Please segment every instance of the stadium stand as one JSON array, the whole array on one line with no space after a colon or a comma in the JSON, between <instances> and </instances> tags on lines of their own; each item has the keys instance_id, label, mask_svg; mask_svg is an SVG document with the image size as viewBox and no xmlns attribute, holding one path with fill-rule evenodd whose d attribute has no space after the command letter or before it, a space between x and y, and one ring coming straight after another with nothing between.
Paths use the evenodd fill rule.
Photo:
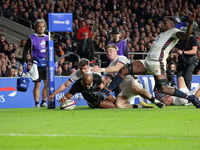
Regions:
<instances>
[{"instance_id":1,"label":"stadium stand","mask_svg":"<svg viewBox=\"0 0 200 150\"><path fill-rule=\"evenodd\" d=\"M0 29L9 43L15 43L19 44L20 41L33 33L33 24L35 20L43 18L46 22L48 19L48 13L54 12L58 12L62 13L71 12L73 13L73 32L53 32L52 37L56 43L62 40L62 44L61 45L66 54L70 52L77 52L80 42L76 37L78 29L81 28L81 22L85 21L86 25L89 29L91 34L91 40L94 41L96 51L95 52L95 61L99 60L98 63L106 63L106 60L101 61L102 56L105 55L104 48L107 44L108 41L112 40L112 29L118 27L122 34L122 39L128 41L129 51L129 59L132 61L138 58L142 58L144 59L149 50L149 46L153 41L156 36L161 32L161 21L164 16L172 16L176 18L179 27L180 26L187 24L187 16L194 8L197 15L196 20L194 23L194 30L199 44L200 42L199 38L200 36L200 5L198 1L176 0L172 1L160 0L144 0L140 1L136 0L81 0L79 1L73 0L68 1L66 0L4 0L0 2L0 14L1 16ZM73 47L73 51L67 51L66 45L67 40L70 40ZM196 71L198 69L199 63L198 58ZM3 50L3 47L0 47L0 54ZM73 62L73 66L74 68L77 62ZM60 50L54 49L58 52ZM3 55L0 59L2 60ZM200 46L198 46L199 50ZM68 61L66 57L66 61Z\"/></svg>"}]
</instances>

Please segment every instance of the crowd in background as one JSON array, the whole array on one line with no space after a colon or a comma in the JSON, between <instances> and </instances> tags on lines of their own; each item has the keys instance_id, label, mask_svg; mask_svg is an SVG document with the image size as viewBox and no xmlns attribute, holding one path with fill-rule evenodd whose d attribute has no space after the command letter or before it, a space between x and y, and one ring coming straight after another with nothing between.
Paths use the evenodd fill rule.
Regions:
<instances>
[{"instance_id":1,"label":"crowd in background","mask_svg":"<svg viewBox=\"0 0 200 150\"><path fill-rule=\"evenodd\" d=\"M30 28L30 23L34 23L38 19L43 19L47 22L48 18L47 14L55 12L60 13L73 13L73 32L61 32L59 34L53 34L55 49L55 60L58 61L56 68L55 75L60 76L67 76L74 72L77 68L77 57L73 55L70 55L64 58L58 59L63 55L72 52L79 54L80 57L88 57L89 61L97 60L97 56L94 52L104 52L104 49L108 42L113 39L113 34L112 32L114 28L118 28L121 32L121 40L126 40L130 52L128 56L129 60L133 61L136 59L144 59L149 50L152 43L157 35L161 32L162 20L164 16L172 16L179 22L187 22L187 17L194 9L196 13L196 18L194 25L200 28L200 4L194 0L186 1L188 0L78 0L80 1L72 0L4 0L0 2L1 8L3 11L3 16L18 23ZM21 41L20 45L6 41L5 35L1 34L0 36L1 40L0 45L0 77L15 77L21 75L22 57L23 47L25 46L26 40ZM172 52L169 56L168 67L171 71L173 68L176 72L176 67L178 56L172 49ZM194 74L200 74L200 43L200 39L197 37L198 47L196 66ZM86 56L82 54L81 43L84 47L84 40L89 39L90 50L90 54ZM106 58L101 55L101 59L106 62ZM32 64L31 60L26 64ZM10 14L4 12L4 11L10 12ZM27 57L31 57L29 53ZM24 76L28 76L28 72L27 74Z\"/></svg>"}]
</instances>

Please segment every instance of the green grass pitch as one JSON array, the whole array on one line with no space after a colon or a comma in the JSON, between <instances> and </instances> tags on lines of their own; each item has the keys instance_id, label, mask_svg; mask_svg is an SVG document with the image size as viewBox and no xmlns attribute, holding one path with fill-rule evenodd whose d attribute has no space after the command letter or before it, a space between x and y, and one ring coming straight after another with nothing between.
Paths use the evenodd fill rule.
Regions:
<instances>
[{"instance_id":1,"label":"green grass pitch","mask_svg":"<svg viewBox=\"0 0 200 150\"><path fill-rule=\"evenodd\" d=\"M61 110L58 108L54 109L40 108L3 109L0 109L0 150L200 150L200 110L195 108L194 106L170 106L165 109L154 108L152 109L92 109L85 107L78 106L73 110Z\"/></svg>"}]
</instances>

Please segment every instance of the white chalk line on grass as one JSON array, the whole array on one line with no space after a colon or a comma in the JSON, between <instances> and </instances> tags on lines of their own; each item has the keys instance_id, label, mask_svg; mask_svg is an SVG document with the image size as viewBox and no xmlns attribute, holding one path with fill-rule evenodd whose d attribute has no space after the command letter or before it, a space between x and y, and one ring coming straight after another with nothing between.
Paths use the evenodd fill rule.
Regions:
<instances>
[{"instance_id":1,"label":"white chalk line on grass","mask_svg":"<svg viewBox=\"0 0 200 150\"><path fill-rule=\"evenodd\" d=\"M22 134L6 133L0 133L1 136L36 136L51 137L104 137L119 138L137 138L152 139L172 139L187 140L200 140L200 138L196 137L170 137L154 136L124 136L108 135L67 135L51 134Z\"/></svg>"},{"instance_id":2,"label":"white chalk line on grass","mask_svg":"<svg viewBox=\"0 0 200 150\"><path fill-rule=\"evenodd\" d=\"M0 109L0 111L16 111L29 110L37 110L35 109L31 109L29 108L25 109L27 108L23 109L19 109L15 108L17 109L14 108L12 109Z\"/></svg>"}]
</instances>

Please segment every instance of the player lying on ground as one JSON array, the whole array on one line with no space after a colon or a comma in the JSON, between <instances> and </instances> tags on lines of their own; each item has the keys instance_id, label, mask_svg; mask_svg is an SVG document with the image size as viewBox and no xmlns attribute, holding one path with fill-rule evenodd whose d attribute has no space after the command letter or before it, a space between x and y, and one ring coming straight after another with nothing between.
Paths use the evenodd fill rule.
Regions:
<instances>
[{"instance_id":1,"label":"player lying on ground","mask_svg":"<svg viewBox=\"0 0 200 150\"><path fill-rule=\"evenodd\" d=\"M69 100L77 93L82 93L83 96L85 100L91 104L96 108L116 108L114 102L115 102L115 98L111 95L109 96L107 101L103 102L100 101L91 97L91 93L95 91L98 91L98 89L101 83L102 83L101 76L98 74L92 73L94 74L88 73L84 73L83 76L74 83L71 88L59 101L60 103L64 103L65 101ZM51 102L54 99L50 99Z\"/></svg>"},{"instance_id":2,"label":"player lying on ground","mask_svg":"<svg viewBox=\"0 0 200 150\"><path fill-rule=\"evenodd\" d=\"M191 105L193 104L186 99L173 96L164 94L160 92L158 91L160 90L155 89L154 93L156 98L164 103L169 106L171 105L182 106L186 106ZM191 91L189 91L185 83L185 81L183 77L179 77L177 81L178 89L183 92L187 93L189 95L194 95L198 98L200 98L200 86L198 86L198 87Z\"/></svg>"},{"instance_id":3,"label":"player lying on ground","mask_svg":"<svg viewBox=\"0 0 200 150\"><path fill-rule=\"evenodd\" d=\"M88 73L84 73L83 76L74 83L68 93L67 93L58 101L61 103L63 103L68 100L72 98L74 94L78 93L82 93L83 96L86 101L89 102L90 106L94 108L116 108L115 104L115 98L111 95L109 95L108 100L103 102L97 99L95 99L91 93L95 91L98 91L101 86L102 82L101 76L98 74L92 73L94 74ZM145 107L145 108L150 105L135 105L135 108L141 107ZM144 104L146 103L141 103ZM52 102L52 99L51 100Z\"/></svg>"},{"instance_id":4,"label":"player lying on ground","mask_svg":"<svg viewBox=\"0 0 200 150\"><path fill-rule=\"evenodd\" d=\"M81 78L84 73L91 73L91 68L89 64L90 64L90 61L87 59L83 58L79 60L78 65L79 69L77 71L70 75L68 80L64 83L57 89L51 94L49 98L52 99L53 99L55 95L63 91L68 88L71 84Z\"/></svg>"},{"instance_id":5,"label":"player lying on ground","mask_svg":"<svg viewBox=\"0 0 200 150\"><path fill-rule=\"evenodd\" d=\"M166 106L165 105L154 98L147 90L142 87L142 85L137 76L127 75L119 86L121 90L121 91L117 97L116 96L116 101L115 103L117 108L130 108L134 107L130 104L130 101L135 97L133 96L139 95L145 99L147 99L153 103L155 103L158 107L162 108ZM107 54L108 59L111 60L110 65L106 68L99 68L98 66L94 66L92 69L92 71L97 72L106 72L109 76L105 79L110 80L106 82L108 82L109 84L113 76L114 78L117 72L118 73L120 69L126 65L126 64L130 64L130 61L124 56L118 55L117 53L118 49L115 45L111 44L108 44L105 49Z\"/></svg>"},{"instance_id":6,"label":"player lying on ground","mask_svg":"<svg viewBox=\"0 0 200 150\"><path fill-rule=\"evenodd\" d=\"M167 62L166 60L168 56L171 49L175 46L179 39L187 39L190 37L192 30L192 24L196 17L195 11L193 10L194 13L191 13L189 17L189 23L186 32L183 32L178 29L174 28L176 21L173 17L166 17L163 22L162 27L162 31L155 39L145 60L136 60L122 68L109 85L109 86L100 92L95 93L95 95L103 100L106 100L110 92L121 83L123 82L124 78L128 75L139 75L148 73L153 75L155 80L155 86L163 93L186 99L194 104L196 108L200 108L200 102L196 97L195 95L188 95L173 87L167 86L166 66Z\"/></svg>"}]
</instances>

